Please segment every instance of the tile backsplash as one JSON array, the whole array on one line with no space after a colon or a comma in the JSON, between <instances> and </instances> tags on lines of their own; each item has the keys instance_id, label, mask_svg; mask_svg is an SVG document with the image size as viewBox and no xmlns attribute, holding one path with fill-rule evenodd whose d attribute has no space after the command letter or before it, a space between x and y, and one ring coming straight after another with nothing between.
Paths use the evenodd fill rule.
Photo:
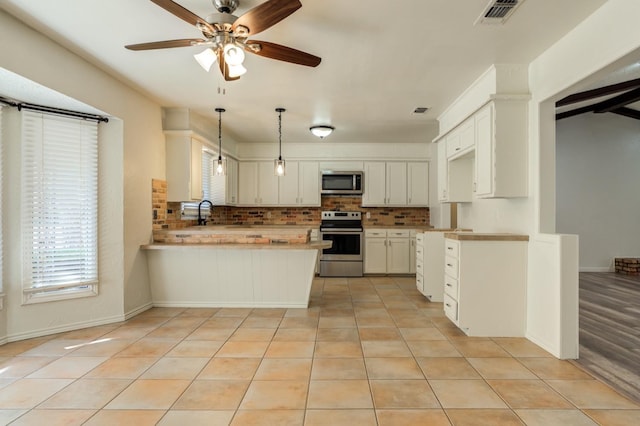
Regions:
<instances>
[{"instance_id":1,"label":"tile backsplash","mask_svg":"<svg viewBox=\"0 0 640 426\"><path fill-rule=\"evenodd\" d=\"M281 225L309 225L315 227L319 226L321 211L328 210L363 211L363 226L428 226L430 222L429 208L395 207L361 207L361 197L336 196L328 197L322 196L321 207L243 207L223 206L214 208L210 224ZM152 179L153 229L179 229L196 225L196 220L180 220L180 202L167 202L166 190L167 186L166 181ZM370 218L366 218L366 213L370 213Z\"/></svg>"}]
</instances>

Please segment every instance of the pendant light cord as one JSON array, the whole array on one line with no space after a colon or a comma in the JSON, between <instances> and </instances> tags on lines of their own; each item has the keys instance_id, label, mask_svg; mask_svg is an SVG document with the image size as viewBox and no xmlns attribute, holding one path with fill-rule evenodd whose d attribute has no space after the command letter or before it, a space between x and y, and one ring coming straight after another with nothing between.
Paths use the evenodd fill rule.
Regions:
<instances>
[{"instance_id":1,"label":"pendant light cord","mask_svg":"<svg viewBox=\"0 0 640 426\"><path fill-rule=\"evenodd\" d=\"M219 156L218 160L222 160L221 152L222 154L221 147L221 118L222 112L225 112L225 109L221 108L216 108L215 111L217 111L219 115L219 122L218 129L219 137L218 135L219 143Z\"/></svg>"},{"instance_id":2,"label":"pendant light cord","mask_svg":"<svg viewBox=\"0 0 640 426\"><path fill-rule=\"evenodd\" d=\"M283 109L280 109L278 110L279 114L279 129L278 127L279 133L279 160L282 160L281 152L282 128L282 120L281 118Z\"/></svg>"}]
</instances>

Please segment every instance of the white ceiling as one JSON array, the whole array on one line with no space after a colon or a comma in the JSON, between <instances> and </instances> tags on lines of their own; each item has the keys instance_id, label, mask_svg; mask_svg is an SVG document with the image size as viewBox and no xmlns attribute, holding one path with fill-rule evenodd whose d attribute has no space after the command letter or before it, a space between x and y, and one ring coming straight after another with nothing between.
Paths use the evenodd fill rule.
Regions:
<instances>
[{"instance_id":1,"label":"white ceiling","mask_svg":"<svg viewBox=\"0 0 640 426\"><path fill-rule=\"evenodd\" d=\"M504 25L474 25L489 0L302 0L303 7L284 20L253 38L282 44L322 57L322 62L316 69L249 55L244 63L248 71L239 81L225 82L215 66L207 75L193 58L202 48L192 47L136 52L125 49L124 45L153 41L201 37L198 30L148 0L0 0L0 7L73 51L166 106L189 108L217 120L214 107L224 107L223 130L239 141L256 142L277 140L277 106L286 108L283 118L283 141L288 142L318 142L307 130L312 124L332 124L337 130L326 140L333 142L424 142L432 137L437 118L478 76L494 63L528 63L603 4L607 0L529 0L524 2ZM215 10L210 0L176 0L179 4L204 18ZM240 0L237 17L263 0ZM418 105L431 108L425 115L411 114Z\"/></svg>"}]
</instances>

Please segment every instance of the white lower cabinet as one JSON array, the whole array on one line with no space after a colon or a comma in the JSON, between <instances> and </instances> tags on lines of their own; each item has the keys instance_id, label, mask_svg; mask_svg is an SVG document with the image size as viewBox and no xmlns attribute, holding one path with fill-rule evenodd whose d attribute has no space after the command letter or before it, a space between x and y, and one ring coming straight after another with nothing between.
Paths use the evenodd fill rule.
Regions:
<instances>
[{"instance_id":1,"label":"white lower cabinet","mask_svg":"<svg viewBox=\"0 0 640 426\"><path fill-rule=\"evenodd\" d=\"M406 274L411 273L411 260L412 253L411 234L411 230L379 229L366 229L365 234L364 273L371 273Z\"/></svg>"},{"instance_id":2,"label":"white lower cabinet","mask_svg":"<svg viewBox=\"0 0 640 426\"><path fill-rule=\"evenodd\" d=\"M416 285L418 290L431 302L443 302L444 294L443 284L444 268L444 231L431 231L416 234Z\"/></svg>"},{"instance_id":3,"label":"white lower cabinet","mask_svg":"<svg viewBox=\"0 0 640 426\"><path fill-rule=\"evenodd\" d=\"M444 312L464 333L470 336L497 337L523 337L525 332L526 310L526 285L528 236L493 234L456 234L456 239L446 238L444 245Z\"/></svg>"}]
</instances>

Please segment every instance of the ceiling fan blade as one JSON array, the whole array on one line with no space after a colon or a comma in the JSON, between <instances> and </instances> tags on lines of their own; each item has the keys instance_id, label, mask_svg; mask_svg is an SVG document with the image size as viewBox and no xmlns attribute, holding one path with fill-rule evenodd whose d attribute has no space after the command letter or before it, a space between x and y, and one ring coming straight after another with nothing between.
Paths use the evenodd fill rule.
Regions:
<instances>
[{"instance_id":1,"label":"ceiling fan blade","mask_svg":"<svg viewBox=\"0 0 640 426\"><path fill-rule=\"evenodd\" d=\"M321 58L292 48L269 42L254 40L249 40L245 43L248 45L256 44L262 47L259 51L255 51L249 47L246 51L251 52L257 55L269 58L311 67L315 67L319 65L321 61Z\"/></svg>"},{"instance_id":2,"label":"ceiling fan blade","mask_svg":"<svg viewBox=\"0 0 640 426\"><path fill-rule=\"evenodd\" d=\"M229 76L229 67L225 60L223 51L222 50L218 50L217 54L218 58L218 62L220 69L221 72L224 77L225 81L234 81L239 79L241 77L233 77Z\"/></svg>"},{"instance_id":3,"label":"ceiling fan blade","mask_svg":"<svg viewBox=\"0 0 640 426\"><path fill-rule=\"evenodd\" d=\"M202 30L203 29L207 29L211 34L215 33L215 29L207 22L192 12L171 0L151 0L151 1L174 15L190 24L195 26Z\"/></svg>"},{"instance_id":4,"label":"ceiling fan blade","mask_svg":"<svg viewBox=\"0 0 640 426\"><path fill-rule=\"evenodd\" d=\"M206 43L206 40L200 39L179 39L175 40L171 40L154 42L143 43L130 45L126 45L125 48L136 51L143 50L148 50L169 48L182 47L186 47L196 45L202 43Z\"/></svg>"},{"instance_id":5,"label":"ceiling fan blade","mask_svg":"<svg viewBox=\"0 0 640 426\"><path fill-rule=\"evenodd\" d=\"M248 35L254 35L263 31L279 22L303 6L299 0L269 0L250 10L241 16L233 23L232 29L234 33L239 26L246 27L249 31Z\"/></svg>"}]
</instances>

